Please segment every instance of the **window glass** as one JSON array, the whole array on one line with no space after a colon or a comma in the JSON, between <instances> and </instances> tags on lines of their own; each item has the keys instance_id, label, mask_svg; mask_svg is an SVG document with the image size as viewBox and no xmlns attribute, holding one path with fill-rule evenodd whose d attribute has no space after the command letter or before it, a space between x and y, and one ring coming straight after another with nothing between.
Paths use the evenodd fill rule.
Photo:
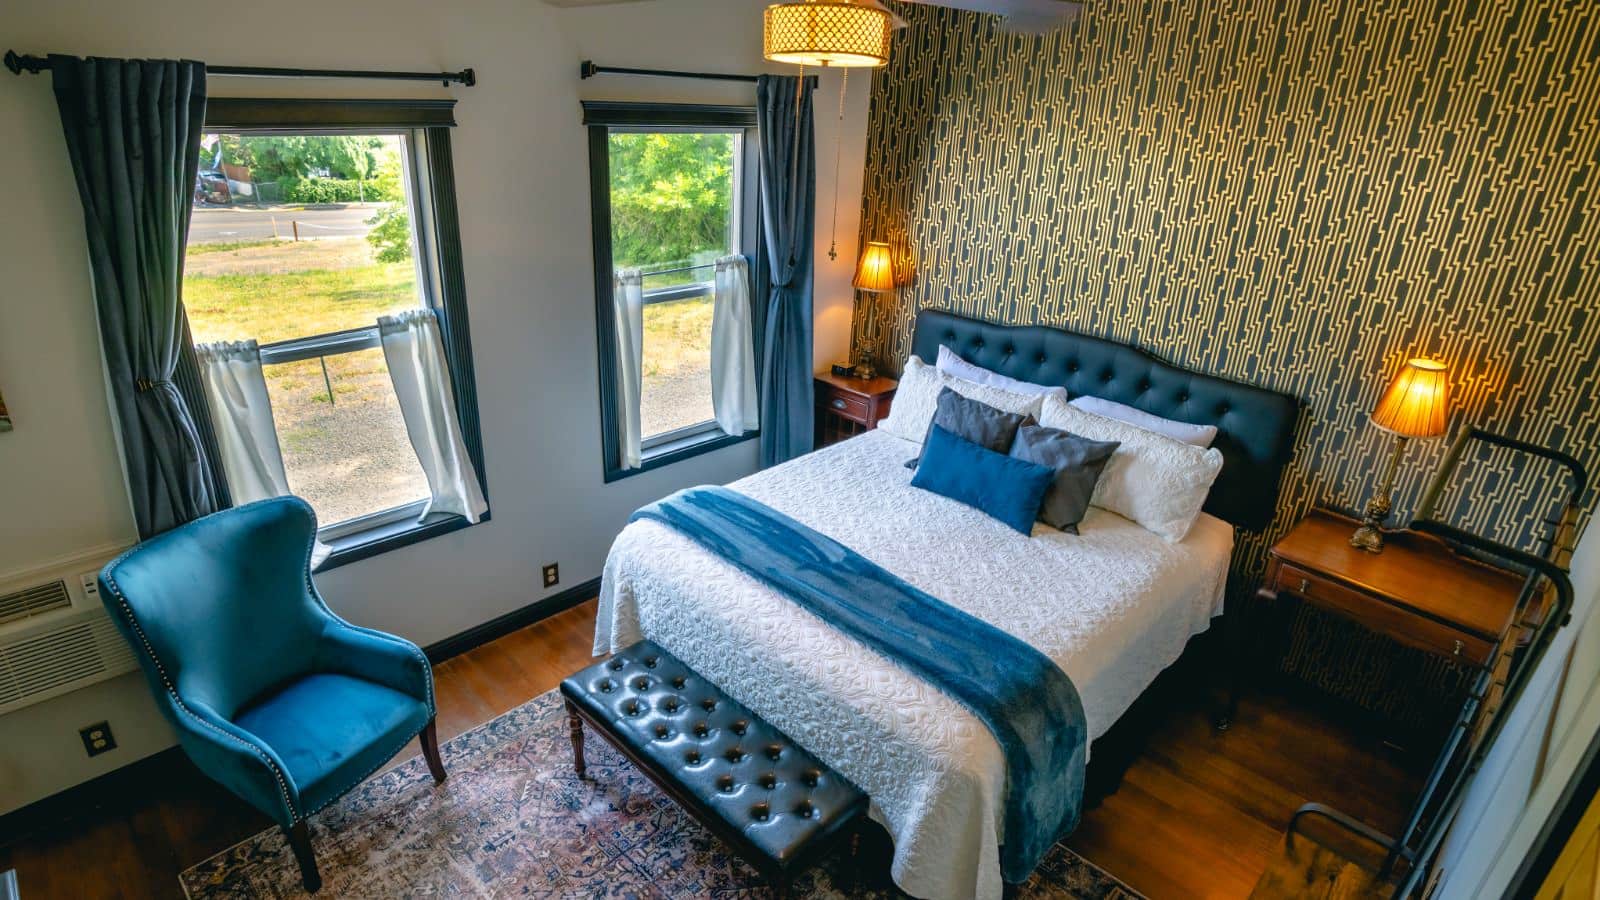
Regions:
<instances>
[{"instance_id":1,"label":"window glass","mask_svg":"<svg viewBox=\"0 0 1600 900\"><path fill-rule=\"evenodd\" d=\"M640 400L641 432L646 443L709 426L712 420L710 357L714 262L720 256L739 252L742 134L736 130L701 130L612 128L608 136L612 259L614 267L641 269L645 294L642 382Z\"/></svg>"},{"instance_id":2,"label":"window glass","mask_svg":"<svg viewBox=\"0 0 1600 900\"><path fill-rule=\"evenodd\" d=\"M265 377L290 488L312 504L323 527L427 499L429 490L409 441L377 339L376 320L379 315L427 305L429 296L417 262L410 135L207 135L203 137L184 277L184 301L196 343L255 339L262 345Z\"/></svg>"}]
</instances>

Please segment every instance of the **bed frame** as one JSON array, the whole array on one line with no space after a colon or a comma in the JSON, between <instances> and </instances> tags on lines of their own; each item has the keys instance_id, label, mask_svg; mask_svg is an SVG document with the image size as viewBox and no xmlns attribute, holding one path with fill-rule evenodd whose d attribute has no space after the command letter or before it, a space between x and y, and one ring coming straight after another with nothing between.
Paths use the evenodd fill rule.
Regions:
<instances>
[{"instance_id":1,"label":"bed frame","mask_svg":"<svg viewBox=\"0 0 1600 900\"><path fill-rule=\"evenodd\" d=\"M1225 462L1205 505L1205 511L1241 528L1257 532L1267 527L1275 516L1282 472L1290 459L1301 403L1292 395L1174 366L1135 347L1047 326L1002 325L925 308L916 315L911 351L931 365L944 344L967 361L1015 379L1066 388L1072 396L1090 395L1129 405L1152 414L1194 424L1217 426L1218 434L1213 446L1221 450Z\"/></svg>"}]
</instances>

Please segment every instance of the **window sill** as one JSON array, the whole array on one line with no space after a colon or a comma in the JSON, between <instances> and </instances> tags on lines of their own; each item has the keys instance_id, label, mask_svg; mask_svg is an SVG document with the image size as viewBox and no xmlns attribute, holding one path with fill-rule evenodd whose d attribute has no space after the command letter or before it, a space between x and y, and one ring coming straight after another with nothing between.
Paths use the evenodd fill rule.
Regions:
<instances>
[{"instance_id":1,"label":"window sill","mask_svg":"<svg viewBox=\"0 0 1600 900\"><path fill-rule=\"evenodd\" d=\"M739 435L729 435L719 430L713 430L654 447L644 453L640 467L629 469L624 469L607 464L604 474L604 482L609 483L683 461L696 456L753 439L759 435L759 431L755 430Z\"/></svg>"},{"instance_id":2,"label":"window sill","mask_svg":"<svg viewBox=\"0 0 1600 900\"><path fill-rule=\"evenodd\" d=\"M350 563L439 536L464 529L474 524L462 516L451 513L430 514L420 521L410 516L362 530L324 539L333 551L315 571L320 574ZM491 513L486 509L478 523L489 522Z\"/></svg>"}]
</instances>

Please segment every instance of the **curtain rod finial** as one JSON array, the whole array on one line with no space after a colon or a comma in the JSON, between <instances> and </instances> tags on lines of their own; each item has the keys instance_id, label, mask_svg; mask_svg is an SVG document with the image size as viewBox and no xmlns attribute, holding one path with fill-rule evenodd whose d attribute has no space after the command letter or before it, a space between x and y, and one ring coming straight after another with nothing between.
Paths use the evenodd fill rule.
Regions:
<instances>
[{"instance_id":1,"label":"curtain rod finial","mask_svg":"<svg viewBox=\"0 0 1600 900\"><path fill-rule=\"evenodd\" d=\"M37 74L49 68L49 62L46 58L32 55L19 54L9 48L4 55L4 65L14 74L20 75L24 73Z\"/></svg>"},{"instance_id":2,"label":"curtain rod finial","mask_svg":"<svg viewBox=\"0 0 1600 900\"><path fill-rule=\"evenodd\" d=\"M462 85L468 87L475 86L476 82L475 70L472 68L465 68L459 74L459 78Z\"/></svg>"},{"instance_id":3,"label":"curtain rod finial","mask_svg":"<svg viewBox=\"0 0 1600 900\"><path fill-rule=\"evenodd\" d=\"M591 60L585 60L580 63L580 79L587 79L598 74L598 66Z\"/></svg>"}]
</instances>

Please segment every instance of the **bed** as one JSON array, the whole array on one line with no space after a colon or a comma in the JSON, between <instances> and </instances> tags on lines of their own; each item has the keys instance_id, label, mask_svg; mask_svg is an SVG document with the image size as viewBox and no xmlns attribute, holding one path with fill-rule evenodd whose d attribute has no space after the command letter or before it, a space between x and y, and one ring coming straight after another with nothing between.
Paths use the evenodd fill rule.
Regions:
<instances>
[{"instance_id":1,"label":"bed","mask_svg":"<svg viewBox=\"0 0 1600 900\"><path fill-rule=\"evenodd\" d=\"M912 352L931 361L944 343L972 362L1015 377L1134 405L1154 414L1218 427L1224 466L1199 520L1184 540L1173 545L1112 513L1093 508L1075 537L1040 525L1027 537L970 508L911 487L906 462L918 445L876 430L746 478L728 486L846 545L916 587L1031 644L1060 666L1078 689L1090 738L1102 735L1223 608L1234 526L1258 529L1270 521L1282 466L1287 458L1298 404L1285 395L1169 366L1132 348L1049 328L998 326L925 310L917 320ZM605 565L595 638L595 653L611 652L644 637L654 640L867 791L872 814L894 837L893 878L907 893L926 898L998 897L1006 765L995 738L969 710L658 521L635 521L618 536Z\"/></svg>"}]
</instances>

